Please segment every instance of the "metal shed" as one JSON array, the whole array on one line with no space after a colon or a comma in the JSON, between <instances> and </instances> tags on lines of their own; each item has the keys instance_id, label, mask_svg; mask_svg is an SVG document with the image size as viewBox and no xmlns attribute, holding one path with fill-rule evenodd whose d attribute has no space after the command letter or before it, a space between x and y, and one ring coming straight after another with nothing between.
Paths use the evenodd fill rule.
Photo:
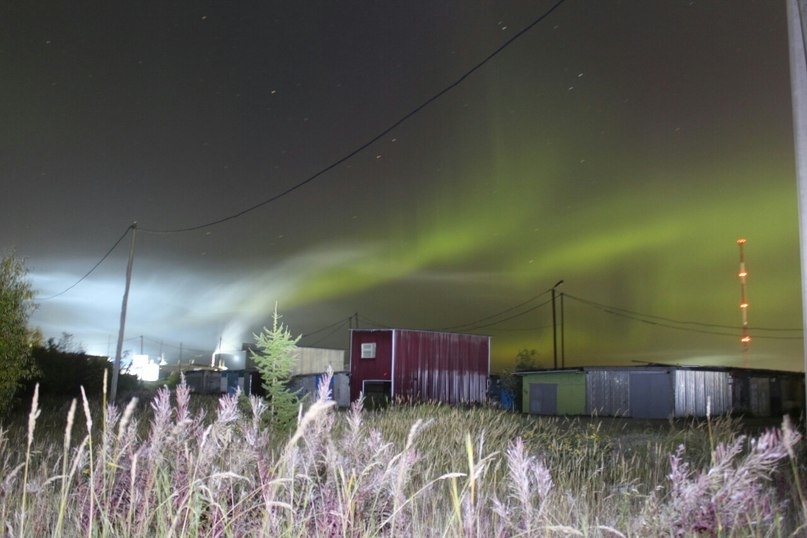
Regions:
<instances>
[{"instance_id":1,"label":"metal shed","mask_svg":"<svg viewBox=\"0 0 807 538\"><path fill-rule=\"evenodd\" d=\"M592 415L620 417L630 415L630 372L625 369L594 369L586 372L587 413Z\"/></svg>"},{"instance_id":2,"label":"metal shed","mask_svg":"<svg viewBox=\"0 0 807 538\"><path fill-rule=\"evenodd\" d=\"M643 418L669 418L673 413L673 379L670 369L665 367L605 367L603 368L584 368L586 376L587 410L590 415Z\"/></svg>"},{"instance_id":3,"label":"metal shed","mask_svg":"<svg viewBox=\"0 0 807 538\"><path fill-rule=\"evenodd\" d=\"M706 367L686 367L662 365L606 367L585 367L572 370L549 370L523 373L523 412L534 414L582 414L657 419L676 417L701 417L722 415L731 412L742 412L761 417L776 416L785 413L797 416L804 398L804 374L790 372Z\"/></svg>"},{"instance_id":4,"label":"metal shed","mask_svg":"<svg viewBox=\"0 0 807 538\"><path fill-rule=\"evenodd\" d=\"M804 399L804 374L797 372L790 372L763 370L732 369L729 373L732 384L732 407L735 412L761 417L788 414L794 417L799 417Z\"/></svg>"},{"instance_id":5,"label":"metal shed","mask_svg":"<svg viewBox=\"0 0 807 538\"><path fill-rule=\"evenodd\" d=\"M357 400L361 392L369 399L391 399L400 398L415 401L437 401L445 403L480 403L486 401L487 386L490 369L490 340L488 336L402 329L352 329L350 339L350 370L351 400Z\"/></svg>"},{"instance_id":6,"label":"metal shed","mask_svg":"<svg viewBox=\"0 0 807 538\"><path fill-rule=\"evenodd\" d=\"M222 377L220 371L211 369L201 368L200 369L188 370L183 372L186 384L192 392L200 394L219 394L222 390Z\"/></svg>"},{"instance_id":7,"label":"metal shed","mask_svg":"<svg viewBox=\"0 0 807 538\"><path fill-rule=\"evenodd\" d=\"M586 368L588 413L604 416L620 416L636 418L663 419L674 417L704 417L709 413L716 415L727 413L731 408L731 398L729 378L725 372L717 370L650 365L652 366Z\"/></svg>"},{"instance_id":8,"label":"metal shed","mask_svg":"<svg viewBox=\"0 0 807 538\"><path fill-rule=\"evenodd\" d=\"M673 381L669 368L603 367L588 367L569 370L551 370L523 373L523 412L532 414L555 415L589 415L642 418L667 418L673 414Z\"/></svg>"},{"instance_id":9,"label":"metal shed","mask_svg":"<svg viewBox=\"0 0 807 538\"><path fill-rule=\"evenodd\" d=\"M318 374L307 374L294 376L289 383L289 389L293 391L299 398L309 403L317 399L319 386L326 373L320 373ZM331 397L338 407L344 408L350 406L349 381L349 377L347 372L334 372L330 384Z\"/></svg>"},{"instance_id":10,"label":"metal shed","mask_svg":"<svg viewBox=\"0 0 807 538\"><path fill-rule=\"evenodd\" d=\"M554 415L575 414L656 419L691 416L703 417L707 415L707 411L713 415L725 414L731 410L731 389L728 373L719 370L686 368L658 365L635 367L587 367L570 370L550 370L523 373L523 409L524 413Z\"/></svg>"},{"instance_id":11,"label":"metal shed","mask_svg":"<svg viewBox=\"0 0 807 538\"><path fill-rule=\"evenodd\" d=\"M710 413L715 416L731 411L731 396L729 378L726 372L710 369L686 368L658 365L631 367L595 367L585 368L587 389L587 413L605 416L620 416L636 418L659 419L690 416L703 417Z\"/></svg>"},{"instance_id":12,"label":"metal shed","mask_svg":"<svg viewBox=\"0 0 807 538\"><path fill-rule=\"evenodd\" d=\"M728 372L718 369L696 368L674 368L675 392L675 417L699 417L714 416L727 413L732 410L731 381Z\"/></svg>"}]
</instances>

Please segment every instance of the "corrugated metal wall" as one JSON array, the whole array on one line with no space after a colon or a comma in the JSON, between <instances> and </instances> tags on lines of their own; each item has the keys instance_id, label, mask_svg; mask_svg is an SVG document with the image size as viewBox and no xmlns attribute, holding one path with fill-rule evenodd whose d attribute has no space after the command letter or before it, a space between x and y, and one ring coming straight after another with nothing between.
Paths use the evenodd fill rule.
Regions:
<instances>
[{"instance_id":1,"label":"corrugated metal wall","mask_svg":"<svg viewBox=\"0 0 807 538\"><path fill-rule=\"evenodd\" d=\"M218 394L221 392L222 376L219 371L207 370L190 370L183 373L186 383L192 392L203 394Z\"/></svg>"},{"instance_id":2,"label":"corrugated metal wall","mask_svg":"<svg viewBox=\"0 0 807 538\"><path fill-rule=\"evenodd\" d=\"M628 371L622 370L606 370L588 369L586 373L587 407L587 413L592 415L607 416L628 416L630 408L630 375Z\"/></svg>"},{"instance_id":3,"label":"corrugated metal wall","mask_svg":"<svg viewBox=\"0 0 807 538\"><path fill-rule=\"evenodd\" d=\"M486 401L489 373L490 349L489 337L476 335L396 329L353 329L351 333L350 370L351 399L357 399L364 382L368 380L391 380L391 397L423 401L438 401L446 403L476 403ZM375 344L375 358L361 358L362 344Z\"/></svg>"},{"instance_id":4,"label":"corrugated metal wall","mask_svg":"<svg viewBox=\"0 0 807 538\"><path fill-rule=\"evenodd\" d=\"M489 372L489 338L485 336L427 331L395 330L393 366L393 387L394 397L423 401L437 401L447 403L480 403L486 401Z\"/></svg>"},{"instance_id":5,"label":"corrugated metal wall","mask_svg":"<svg viewBox=\"0 0 807 538\"><path fill-rule=\"evenodd\" d=\"M731 412L731 390L729 373L722 371L691 370L675 369L674 374L675 408L675 417L682 417L692 416L697 417L707 417L707 403L709 407L709 415L714 416Z\"/></svg>"},{"instance_id":6,"label":"corrugated metal wall","mask_svg":"<svg viewBox=\"0 0 807 538\"><path fill-rule=\"evenodd\" d=\"M320 374L325 372L329 366L336 372L345 370L345 352L342 350L305 347L298 347L295 352L295 366L292 375Z\"/></svg>"},{"instance_id":7,"label":"corrugated metal wall","mask_svg":"<svg viewBox=\"0 0 807 538\"><path fill-rule=\"evenodd\" d=\"M630 372L630 411L629 416L636 418L661 419L667 419L674 415L674 404L673 375L668 369L639 370Z\"/></svg>"},{"instance_id":8,"label":"corrugated metal wall","mask_svg":"<svg viewBox=\"0 0 807 538\"><path fill-rule=\"evenodd\" d=\"M289 384L289 388L297 394L300 399L305 398L307 403L309 404L316 400L319 383L323 380L324 374L306 374L293 377ZM339 407L348 407L350 404L349 389L349 379L346 372L337 372L332 376L330 388L332 398Z\"/></svg>"},{"instance_id":9,"label":"corrugated metal wall","mask_svg":"<svg viewBox=\"0 0 807 538\"><path fill-rule=\"evenodd\" d=\"M781 411L790 415L793 419L798 419L805 401L805 395L804 374L793 374L786 377L780 377L781 387Z\"/></svg>"},{"instance_id":10,"label":"corrugated metal wall","mask_svg":"<svg viewBox=\"0 0 807 538\"><path fill-rule=\"evenodd\" d=\"M307 347L297 347L295 350L295 364L292 375L300 375L324 373L329 365L332 367L335 372L346 370L345 355L345 350ZM228 369L239 369L256 370L256 365L254 359L253 354L259 352L258 348L254 345L244 344L245 366L236 367L225 363Z\"/></svg>"},{"instance_id":11,"label":"corrugated metal wall","mask_svg":"<svg viewBox=\"0 0 807 538\"><path fill-rule=\"evenodd\" d=\"M587 410L590 415L644 418L669 418L674 412L673 400L672 377L668 368L650 367L652 368L615 367L611 368L586 368Z\"/></svg>"},{"instance_id":12,"label":"corrugated metal wall","mask_svg":"<svg viewBox=\"0 0 807 538\"><path fill-rule=\"evenodd\" d=\"M586 413L591 415L631 417L635 418L706 417L708 412L712 417L735 411L750 413L754 416L771 416L786 412L799 412L804 393L804 384L800 374L791 374L756 371L656 366L641 367L598 367L584 368ZM537 414L568 414L574 395L574 389L567 386L569 371L542 371L525 373L523 377L523 412Z\"/></svg>"},{"instance_id":13,"label":"corrugated metal wall","mask_svg":"<svg viewBox=\"0 0 807 538\"><path fill-rule=\"evenodd\" d=\"M771 394L770 379L767 377L750 377L749 382L750 396L749 394L750 411L753 416L770 416L771 412Z\"/></svg>"},{"instance_id":14,"label":"corrugated metal wall","mask_svg":"<svg viewBox=\"0 0 807 538\"><path fill-rule=\"evenodd\" d=\"M759 417L788 415L799 416L804 399L804 381L803 374L788 372L758 371L733 371L732 376L732 405L733 411Z\"/></svg>"}]
</instances>

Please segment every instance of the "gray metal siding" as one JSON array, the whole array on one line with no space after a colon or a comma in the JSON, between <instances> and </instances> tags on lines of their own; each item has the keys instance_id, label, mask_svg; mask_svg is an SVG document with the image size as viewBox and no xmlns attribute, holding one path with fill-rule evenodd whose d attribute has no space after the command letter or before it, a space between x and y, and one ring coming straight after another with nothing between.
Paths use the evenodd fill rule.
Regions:
<instances>
[{"instance_id":1,"label":"gray metal siding","mask_svg":"<svg viewBox=\"0 0 807 538\"><path fill-rule=\"evenodd\" d=\"M292 375L321 374L325 372L329 366L336 372L345 370L345 352L342 350L305 347L298 347L294 350L295 360L294 369Z\"/></svg>"},{"instance_id":2,"label":"gray metal siding","mask_svg":"<svg viewBox=\"0 0 807 538\"><path fill-rule=\"evenodd\" d=\"M754 416L765 417L771 415L771 400L770 379L767 377L753 377L749 379L750 397L750 411Z\"/></svg>"},{"instance_id":3,"label":"gray metal siding","mask_svg":"<svg viewBox=\"0 0 807 538\"><path fill-rule=\"evenodd\" d=\"M218 394L222 392L222 375L220 371L204 370L192 370L183 373L187 385L192 392L203 394Z\"/></svg>"},{"instance_id":4,"label":"gray metal siding","mask_svg":"<svg viewBox=\"0 0 807 538\"><path fill-rule=\"evenodd\" d=\"M631 396L630 407L630 416L636 418L649 418L653 419L668 418L673 414L674 407L673 402L672 377L669 371L657 371L653 372L636 372L630 374L630 392Z\"/></svg>"},{"instance_id":5,"label":"gray metal siding","mask_svg":"<svg viewBox=\"0 0 807 538\"><path fill-rule=\"evenodd\" d=\"M289 382L289 388L294 392L296 392L299 398L306 398L309 402L313 402L318 396L318 386L325 374L307 374L293 377ZM348 407L350 404L349 383L349 379L346 372L337 372L333 374L331 389L331 397L336 403L338 407Z\"/></svg>"},{"instance_id":6,"label":"gray metal siding","mask_svg":"<svg viewBox=\"0 0 807 538\"><path fill-rule=\"evenodd\" d=\"M628 416L630 408L630 379L628 371L620 370L586 370L587 413L591 415L608 416Z\"/></svg>"},{"instance_id":7,"label":"gray metal siding","mask_svg":"<svg viewBox=\"0 0 807 538\"><path fill-rule=\"evenodd\" d=\"M782 412L790 415L794 418L798 418L804 405L805 400L804 385L804 378L803 374L799 374L780 378L781 386L781 400Z\"/></svg>"},{"instance_id":8,"label":"gray metal siding","mask_svg":"<svg viewBox=\"0 0 807 538\"><path fill-rule=\"evenodd\" d=\"M675 416L680 417L692 416L697 417L707 417L707 406L709 415L714 416L731 412L731 392L728 372L697 370L674 370Z\"/></svg>"}]
</instances>

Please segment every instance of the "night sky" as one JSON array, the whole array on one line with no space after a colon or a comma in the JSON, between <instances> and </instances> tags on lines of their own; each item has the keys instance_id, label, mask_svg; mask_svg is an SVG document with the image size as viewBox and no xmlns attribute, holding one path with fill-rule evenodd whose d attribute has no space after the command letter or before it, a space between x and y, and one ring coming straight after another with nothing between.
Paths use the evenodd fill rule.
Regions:
<instances>
[{"instance_id":1,"label":"night sky","mask_svg":"<svg viewBox=\"0 0 807 538\"><path fill-rule=\"evenodd\" d=\"M551 289L557 281L557 320L563 292L563 364L567 366L652 363L803 369L798 230L785 1L566 1L549 13L557 1L337 1L275 2L6 2L0 9L0 174L3 186L0 247L25 258L40 305L31 322L50 338L67 332L90 353L114 356L133 221L138 223L124 350L164 355L169 360L206 362L215 348L237 349L270 320L275 304L303 345L346 348L350 316L358 313L358 326L456 330L491 335L494 370L511 365L519 349L536 349L539 366L553 366ZM742 352L738 238L745 238L751 346Z\"/></svg>"}]
</instances>

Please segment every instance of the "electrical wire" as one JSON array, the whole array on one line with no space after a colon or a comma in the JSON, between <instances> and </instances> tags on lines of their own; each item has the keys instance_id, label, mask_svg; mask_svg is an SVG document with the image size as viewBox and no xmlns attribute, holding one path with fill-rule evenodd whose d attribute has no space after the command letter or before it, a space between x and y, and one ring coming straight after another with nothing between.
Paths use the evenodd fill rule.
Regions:
<instances>
[{"instance_id":1,"label":"electrical wire","mask_svg":"<svg viewBox=\"0 0 807 538\"><path fill-rule=\"evenodd\" d=\"M321 332L331 329L336 326L340 326L344 324L349 321L353 316L341 319L338 321L310 332L301 334L301 338L307 338L315 335Z\"/></svg>"},{"instance_id":2,"label":"electrical wire","mask_svg":"<svg viewBox=\"0 0 807 538\"><path fill-rule=\"evenodd\" d=\"M328 332L312 342L307 342L306 345L310 347L315 347L332 336L339 330L344 328L347 323L348 325L353 316L342 319L334 323L311 332L302 334L301 336L301 340L310 338L315 335L327 330Z\"/></svg>"},{"instance_id":3,"label":"electrical wire","mask_svg":"<svg viewBox=\"0 0 807 538\"><path fill-rule=\"evenodd\" d=\"M65 294L66 293L75 287L91 275L106 259L128 234L133 227L131 224L126 230L101 258L94 264L92 268L74 283L62 291L54 295L44 298L37 298L38 301L48 301Z\"/></svg>"},{"instance_id":4,"label":"electrical wire","mask_svg":"<svg viewBox=\"0 0 807 538\"><path fill-rule=\"evenodd\" d=\"M138 228L143 232L154 234L169 234L193 231L217 225L240 217L286 196L320 177L358 154L379 140L409 119L458 86L474 73L541 22L563 4L565 0L558 0L554 5L526 26L519 31L455 80L386 128L341 158L326 166L312 175L276 195L266 199L245 209L218 219L197 225L187 227L171 229L160 229ZM65 294L92 274L111 253L135 225L130 225L123 234L108 251L88 272L72 285L57 294L37 300L47 301Z\"/></svg>"},{"instance_id":5,"label":"electrical wire","mask_svg":"<svg viewBox=\"0 0 807 538\"><path fill-rule=\"evenodd\" d=\"M489 320L517 309L530 303L551 292L551 288L534 297L533 297L523 302L496 313L478 319L473 321L458 325L446 327L439 330L460 330L466 327L472 327L481 322ZM524 314L535 309L533 308L524 312ZM548 303L543 303L540 307ZM514 318L506 318L510 320ZM513 317L519 317L520 315ZM465 330L471 330L470 328Z\"/></svg>"},{"instance_id":6,"label":"electrical wire","mask_svg":"<svg viewBox=\"0 0 807 538\"><path fill-rule=\"evenodd\" d=\"M683 320L677 320L669 318L647 314L645 314L614 306L601 304L590 300L584 299L567 294L564 294L564 296L582 303L602 309L607 307L607 309L637 316L644 318L652 319L682 325L692 325L706 327L732 329L738 328L732 325L725 325ZM774 328L754 327L754 330L759 331L801 332L802 328Z\"/></svg>"},{"instance_id":7,"label":"electrical wire","mask_svg":"<svg viewBox=\"0 0 807 538\"><path fill-rule=\"evenodd\" d=\"M278 200L290 194L320 177L360 153L446 94L461 84L470 76L555 11L566 0L559 0L546 11L511 37L454 81L430 97L377 134L348 153L305 179L277 194L235 213L197 225L171 229L157 229L139 228L141 231L154 234L170 234L194 231L214 226L240 217Z\"/></svg>"},{"instance_id":8,"label":"electrical wire","mask_svg":"<svg viewBox=\"0 0 807 538\"><path fill-rule=\"evenodd\" d=\"M160 340L151 337L145 336L144 340L149 342L154 345L157 345L161 347L174 349L181 350L184 354L185 352L194 353L200 355L208 355L212 353L212 351L205 351L188 347L184 345L180 344L173 344ZM139 337L133 337L129 339L136 338L141 338Z\"/></svg>"},{"instance_id":9,"label":"electrical wire","mask_svg":"<svg viewBox=\"0 0 807 538\"><path fill-rule=\"evenodd\" d=\"M362 315L357 318L364 324L374 327L378 327L382 328L389 329L393 328L393 326L378 322L371 319L363 315Z\"/></svg>"},{"instance_id":10,"label":"electrical wire","mask_svg":"<svg viewBox=\"0 0 807 538\"><path fill-rule=\"evenodd\" d=\"M477 325L463 329L466 331L476 331L480 329L487 328L497 325L506 321L509 321L523 316L546 305L551 303L551 300L549 300L524 311L509 317L505 318L485 324Z\"/></svg>"},{"instance_id":11,"label":"electrical wire","mask_svg":"<svg viewBox=\"0 0 807 538\"><path fill-rule=\"evenodd\" d=\"M309 346L314 347L326 340L334 334L339 330L343 328L345 324L350 318L346 318L336 323L313 332L308 334L303 335L302 338L310 337L312 335L321 332L326 329L330 328L331 330L326 334L321 337L315 341L306 344Z\"/></svg>"},{"instance_id":12,"label":"electrical wire","mask_svg":"<svg viewBox=\"0 0 807 538\"><path fill-rule=\"evenodd\" d=\"M565 293L564 296L585 305L612 315L645 323L651 325L689 332L714 335L734 337L738 336L738 332L728 332L705 329L699 329L692 326L732 329L738 331L739 327L704 323L689 321L680 321L662 317L643 314L579 298ZM764 339L791 340L800 340L804 336L787 336L757 335L753 338Z\"/></svg>"},{"instance_id":13,"label":"electrical wire","mask_svg":"<svg viewBox=\"0 0 807 538\"><path fill-rule=\"evenodd\" d=\"M427 330L442 331L460 330L469 332L484 328L491 327L507 321L521 317L551 303L551 300L546 301L510 316L487 323L480 322L491 320L522 307L538 299L551 291L550 289L525 301L501 311L495 313L464 324ZM363 315L358 316L359 321L366 325L388 329L394 328L393 326L370 319ZM532 330L530 329L517 329L520 330Z\"/></svg>"}]
</instances>

